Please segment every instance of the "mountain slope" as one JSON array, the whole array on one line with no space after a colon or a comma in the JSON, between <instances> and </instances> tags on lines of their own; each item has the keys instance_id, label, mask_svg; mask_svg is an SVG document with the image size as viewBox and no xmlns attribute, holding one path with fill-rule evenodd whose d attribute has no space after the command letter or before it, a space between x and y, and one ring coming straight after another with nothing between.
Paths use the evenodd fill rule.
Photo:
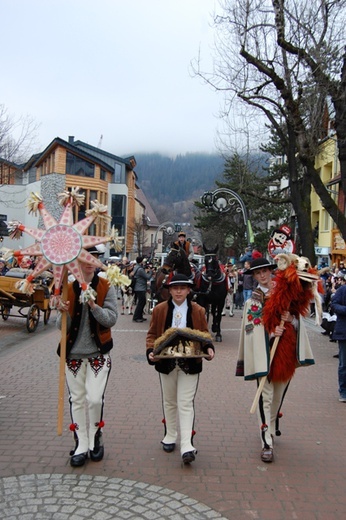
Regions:
<instances>
[{"instance_id":1,"label":"mountain slope","mask_svg":"<svg viewBox=\"0 0 346 520\"><path fill-rule=\"evenodd\" d=\"M217 155L192 153L190 154L182 155L172 158L158 154L134 154L137 162L136 171L138 178L138 183L145 193L148 199L153 206L172 203L186 200L197 199L207 190L215 188L215 179L221 177L223 171L224 159Z\"/></svg>"}]
</instances>

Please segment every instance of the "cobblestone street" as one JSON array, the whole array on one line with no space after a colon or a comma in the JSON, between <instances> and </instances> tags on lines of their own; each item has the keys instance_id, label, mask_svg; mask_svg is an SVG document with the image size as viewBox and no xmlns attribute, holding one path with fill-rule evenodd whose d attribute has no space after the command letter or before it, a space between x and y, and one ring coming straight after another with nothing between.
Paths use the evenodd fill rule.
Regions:
<instances>
[{"instance_id":1,"label":"cobblestone street","mask_svg":"<svg viewBox=\"0 0 346 520\"><path fill-rule=\"evenodd\" d=\"M106 394L104 439L105 443L105 459L97 463L89 461L81 468L72 468L69 463L69 452L73 446L66 395L65 400L63 435L57 435L58 385L59 357L55 354L60 334L55 328L55 313L45 327L41 322L36 332L29 335L22 320L13 318L0 322L1 332L0 356L2 371L0 386L0 516L7 520L128 519L182 519L289 520L340 520L346 517L346 496L344 490L346 459L344 446L346 406L338 402L336 345L320 334L321 329L307 319L307 325L316 360L316 366L297 370L285 401L281 426L282 436L276 438L274 463L267 465L260 461L260 445L256 415L249 412L255 393L255 385L234 376L242 311L237 311L234 317L225 316L222 322L223 342L216 345L216 358L210 363L205 361L196 401L196 461L189 466L182 466L179 451L169 454L163 452L160 443L163 434L160 387L157 372L147 364L145 354L145 337L149 322L133 323L132 316L120 316L113 332L115 347L112 352L113 367Z\"/></svg>"}]
</instances>

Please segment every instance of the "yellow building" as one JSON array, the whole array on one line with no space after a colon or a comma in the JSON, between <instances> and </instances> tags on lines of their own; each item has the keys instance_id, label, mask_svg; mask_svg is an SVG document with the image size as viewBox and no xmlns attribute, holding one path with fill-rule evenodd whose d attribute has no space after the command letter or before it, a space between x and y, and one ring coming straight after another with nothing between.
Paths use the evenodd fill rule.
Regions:
<instances>
[{"instance_id":1,"label":"yellow building","mask_svg":"<svg viewBox=\"0 0 346 520\"><path fill-rule=\"evenodd\" d=\"M346 258L346 245L336 225L326 210L322 207L321 202L314 189L312 189L311 197L312 225L316 232L316 244L315 249L319 266L323 262L329 265L334 264L338 265L339 261ZM339 208L343 211L344 201L342 194L339 190L340 184L340 166L338 158L338 150L336 136L330 135L323 140L320 145L318 154L315 160L315 166L319 173L321 179Z\"/></svg>"}]
</instances>

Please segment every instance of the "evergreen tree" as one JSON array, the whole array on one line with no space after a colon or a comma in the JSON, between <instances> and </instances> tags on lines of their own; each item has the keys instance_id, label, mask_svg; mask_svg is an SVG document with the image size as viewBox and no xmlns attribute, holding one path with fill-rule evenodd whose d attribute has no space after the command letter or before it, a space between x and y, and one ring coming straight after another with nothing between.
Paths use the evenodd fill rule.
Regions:
<instances>
[{"instance_id":1,"label":"evergreen tree","mask_svg":"<svg viewBox=\"0 0 346 520\"><path fill-rule=\"evenodd\" d=\"M252 227L256 246L265 254L270 237L270 231L268 227L268 222L286 218L289 214L289 202L284 191L273 190L273 186L277 187L278 177L282 176L282 169L259 169L257 164L250 165L246 159L235 154L230 158L226 160L222 180L216 182L216 187L229 189L237 193L244 202ZM218 239L222 256L234 256L238 258L244 250L249 239L240 206L236 199L227 213L218 213L211 209L204 208L203 204L196 201L195 206L200 210L195 219L197 227L203 231L203 237L207 240Z\"/></svg>"}]
</instances>

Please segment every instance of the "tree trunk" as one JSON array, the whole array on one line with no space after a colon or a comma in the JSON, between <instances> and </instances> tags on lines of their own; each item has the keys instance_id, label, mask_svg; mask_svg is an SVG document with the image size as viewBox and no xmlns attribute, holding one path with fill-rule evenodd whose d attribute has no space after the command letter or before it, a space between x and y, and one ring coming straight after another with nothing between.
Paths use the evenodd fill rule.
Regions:
<instances>
[{"instance_id":1,"label":"tree trunk","mask_svg":"<svg viewBox=\"0 0 346 520\"><path fill-rule=\"evenodd\" d=\"M292 203L297 220L299 239L301 247L301 251L302 255L308 258L313 266L316 262L313 231L311 224L311 201L310 197L311 189L310 171L306 171L300 179L299 174L299 170L296 157L296 144L295 133L293 127L288 127L289 134L287 155L289 174L289 184L291 195ZM298 254L301 252L297 250Z\"/></svg>"}]
</instances>

